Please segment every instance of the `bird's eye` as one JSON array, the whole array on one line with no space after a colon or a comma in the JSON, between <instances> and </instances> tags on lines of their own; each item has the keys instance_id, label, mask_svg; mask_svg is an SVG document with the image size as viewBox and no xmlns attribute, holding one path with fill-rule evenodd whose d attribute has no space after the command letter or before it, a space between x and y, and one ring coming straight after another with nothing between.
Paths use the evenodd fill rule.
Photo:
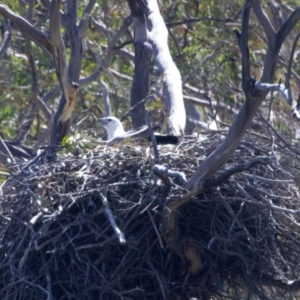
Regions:
<instances>
[{"instance_id":1,"label":"bird's eye","mask_svg":"<svg viewBox=\"0 0 300 300\"><path fill-rule=\"evenodd\" d=\"M109 123L111 120L112 119L108 119Z\"/></svg>"}]
</instances>

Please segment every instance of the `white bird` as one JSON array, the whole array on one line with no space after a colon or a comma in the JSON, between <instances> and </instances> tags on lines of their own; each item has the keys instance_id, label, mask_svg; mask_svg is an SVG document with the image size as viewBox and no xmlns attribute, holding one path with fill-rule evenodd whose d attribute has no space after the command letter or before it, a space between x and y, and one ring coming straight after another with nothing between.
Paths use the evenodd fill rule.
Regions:
<instances>
[{"instance_id":1,"label":"white bird","mask_svg":"<svg viewBox=\"0 0 300 300\"><path fill-rule=\"evenodd\" d=\"M111 117L101 118L98 120L105 129L106 129L107 133L107 139L108 141L112 139L113 138L121 136L125 134L125 131L121 122L118 118L110 116Z\"/></svg>"},{"instance_id":2,"label":"white bird","mask_svg":"<svg viewBox=\"0 0 300 300\"><path fill-rule=\"evenodd\" d=\"M123 140L128 138L137 139L141 139L146 138L151 141L147 125L137 130L128 131L128 132L125 131L121 122L118 118L111 116L108 117L98 119L101 125L106 129L107 133L107 143L111 145L112 144ZM164 135L155 133L155 136L157 144L178 144L178 136Z\"/></svg>"}]
</instances>

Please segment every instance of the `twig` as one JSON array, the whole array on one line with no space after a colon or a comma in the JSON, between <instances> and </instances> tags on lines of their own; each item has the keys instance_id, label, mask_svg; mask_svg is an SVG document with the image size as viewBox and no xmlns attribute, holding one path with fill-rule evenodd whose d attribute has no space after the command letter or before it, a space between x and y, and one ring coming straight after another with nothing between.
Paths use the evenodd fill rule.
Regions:
<instances>
[{"instance_id":1,"label":"twig","mask_svg":"<svg viewBox=\"0 0 300 300\"><path fill-rule=\"evenodd\" d=\"M262 208L266 208L279 211L288 213L298 215L300 215L300 210L287 209L287 208L282 207L274 205L270 199L268 202L268 204L264 204L264 203L243 198L235 197L228 197L227 200L241 201L244 202L250 203L254 205Z\"/></svg>"},{"instance_id":2,"label":"twig","mask_svg":"<svg viewBox=\"0 0 300 300\"><path fill-rule=\"evenodd\" d=\"M248 174L246 173L242 173L246 178L250 178L258 181L262 181L271 183L282 184L293 184L295 183L294 180L279 180L266 178L255 175Z\"/></svg>"},{"instance_id":3,"label":"twig","mask_svg":"<svg viewBox=\"0 0 300 300\"><path fill-rule=\"evenodd\" d=\"M109 205L107 199L103 194L106 192L104 191L103 193L99 193L99 195L102 201L104 208L105 212L112 227L115 233L119 240L120 244L125 244L126 242L124 235L120 230L117 225L111 210L109 207Z\"/></svg>"},{"instance_id":4,"label":"twig","mask_svg":"<svg viewBox=\"0 0 300 300\"><path fill-rule=\"evenodd\" d=\"M249 169L252 168L257 165L260 164L266 165L271 164L274 159L274 157L269 157L259 156L250 160L249 162L235 166L222 172L222 174L215 178L206 180L205 183L205 187L210 187L219 185L229 178L231 176L236 173L238 173Z\"/></svg>"},{"instance_id":5,"label":"twig","mask_svg":"<svg viewBox=\"0 0 300 300\"><path fill-rule=\"evenodd\" d=\"M294 152L298 155L300 155L300 151L299 151L291 146L277 131L269 122L265 120L265 119L260 111L261 110L257 110L257 112L262 120L268 127L272 129L273 133L274 132L277 137L278 138L282 141L287 148Z\"/></svg>"},{"instance_id":6,"label":"twig","mask_svg":"<svg viewBox=\"0 0 300 300\"><path fill-rule=\"evenodd\" d=\"M147 212L148 214L153 227L158 239L161 250L162 249L164 248L161 236L159 232L152 216L149 210L147 210Z\"/></svg>"},{"instance_id":7,"label":"twig","mask_svg":"<svg viewBox=\"0 0 300 300\"><path fill-rule=\"evenodd\" d=\"M145 109L145 120L148 127L149 134L151 138L151 140L153 147L154 155L156 163L159 163L160 159L155 136L154 134L154 130L152 128L150 121L150 120L147 109L146 111Z\"/></svg>"},{"instance_id":8,"label":"twig","mask_svg":"<svg viewBox=\"0 0 300 300\"><path fill-rule=\"evenodd\" d=\"M131 112L132 111L137 107L142 104L143 104L149 99L153 97L153 94L150 94L135 105L132 107L122 116L120 120L123 121L126 119L126 118Z\"/></svg>"},{"instance_id":9,"label":"twig","mask_svg":"<svg viewBox=\"0 0 300 300\"><path fill-rule=\"evenodd\" d=\"M52 283L51 276L49 270L48 271L47 269L45 257L43 251L40 251L41 256L44 268L46 271L46 276L45 274L47 285L47 289L48 293L47 300L51 300L53 299L52 290Z\"/></svg>"}]
</instances>

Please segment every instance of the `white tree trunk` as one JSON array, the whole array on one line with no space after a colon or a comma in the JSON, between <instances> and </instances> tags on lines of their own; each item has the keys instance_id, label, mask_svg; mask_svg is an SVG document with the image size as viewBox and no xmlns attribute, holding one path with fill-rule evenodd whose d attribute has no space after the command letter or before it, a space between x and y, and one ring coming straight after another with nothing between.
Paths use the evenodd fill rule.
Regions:
<instances>
[{"instance_id":1,"label":"white tree trunk","mask_svg":"<svg viewBox=\"0 0 300 300\"><path fill-rule=\"evenodd\" d=\"M186 122L186 114L183 100L181 75L171 57L168 45L168 31L159 10L159 8L156 0L145 0L146 10L146 16L148 31L148 38L151 45L156 64L163 78L165 100L167 105L169 122L168 125L169 134L181 135L184 131Z\"/></svg>"}]
</instances>

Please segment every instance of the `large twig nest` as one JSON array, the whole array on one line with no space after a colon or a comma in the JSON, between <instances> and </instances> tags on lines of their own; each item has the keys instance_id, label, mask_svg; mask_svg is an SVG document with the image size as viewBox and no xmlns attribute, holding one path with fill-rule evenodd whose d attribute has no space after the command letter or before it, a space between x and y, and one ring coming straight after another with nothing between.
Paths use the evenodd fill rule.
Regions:
<instances>
[{"instance_id":1,"label":"large twig nest","mask_svg":"<svg viewBox=\"0 0 300 300\"><path fill-rule=\"evenodd\" d=\"M161 212L168 198L181 192L183 184L173 180L166 196L164 183L153 174L154 161L147 146L125 145L109 148L101 145L89 151L58 155L56 162L40 161L24 173L15 176L9 189L1 198L0 233L1 245L0 256L0 299L190 299L229 299L246 299L247 295L255 294L262 299L288 299L287 286L292 290L298 289L300 247L299 242L299 191L294 179L299 177L299 163L293 152L281 146L279 142L271 145L269 137L259 139L254 135L247 135L230 161L208 184L204 192L179 209L179 224L184 239L190 241L184 250L185 256L179 257L166 246L161 236ZM219 133L209 133L201 140L188 140L173 149L165 146L160 149L160 164L170 170L181 172L189 178L202 160L218 146L223 136ZM268 163L253 166L228 178L223 174L254 159L257 155L267 158Z\"/></svg>"}]
</instances>

